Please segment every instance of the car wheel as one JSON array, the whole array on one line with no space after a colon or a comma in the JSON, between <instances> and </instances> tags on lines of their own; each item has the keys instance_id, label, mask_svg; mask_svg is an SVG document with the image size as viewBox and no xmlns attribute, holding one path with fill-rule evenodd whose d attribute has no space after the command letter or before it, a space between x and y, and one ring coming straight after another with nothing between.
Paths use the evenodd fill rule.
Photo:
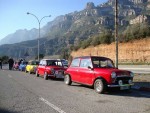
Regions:
<instances>
[{"instance_id":1,"label":"car wheel","mask_svg":"<svg viewBox=\"0 0 150 113\"><path fill-rule=\"evenodd\" d=\"M39 77L38 71L36 71L36 76Z\"/></svg>"},{"instance_id":2,"label":"car wheel","mask_svg":"<svg viewBox=\"0 0 150 113\"><path fill-rule=\"evenodd\" d=\"M65 84L67 85L71 85L72 82L71 79L70 75L65 75L64 80Z\"/></svg>"},{"instance_id":3,"label":"car wheel","mask_svg":"<svg viewBox=\"0 0 150 113\"><path fill-rule=\"evenodd\" d=\"M31 74L31 71L29 71L29 74Z\"/></svg>"},{"instance_id":4,"label":"car wheel","mask_svg":"<svg viewBox=\"0 0 150 113\"><path fill-rule=\"evenodd\" d=\"M104 92L105 90L105 85L102 79L97 79L94 84L94 88L96 92L100 94Z\"/></svg>"},{"instance_id":5,"label":"car wheel","mask_svg":"<svg viewBox=\"0 0 150 113\"><path fill-rule=\"evenodd\" d=\"M44 74L44 79L47 80L48 80L48 75L46 71Z\"/></svg>"}]
</instances>

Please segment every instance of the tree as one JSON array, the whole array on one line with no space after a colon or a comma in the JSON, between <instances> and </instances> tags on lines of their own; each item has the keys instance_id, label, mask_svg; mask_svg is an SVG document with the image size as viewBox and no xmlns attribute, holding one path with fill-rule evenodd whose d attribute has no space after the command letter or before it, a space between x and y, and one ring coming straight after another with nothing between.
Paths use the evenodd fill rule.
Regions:
<instances>
[{"instance_id":1,"label":"tree","mask_svg":"<svg viewBox=\"0 0 150 113\"><path fill-rule=\"evenodd\" d=\"M132 25L127 27L123 34L125 39L123 40L126 42L130 41L131 40L145 38L148 36L150 36L150 30L149 23L145 22L144 23Z\"/></svg>"},{"instance_id":2,"label":"tree","mask_svg":"<svg viewBox=\"0 0 150 113\"><path fill-rule=\"evenodd\" d=\"M61 53L60 56L61 59L68 59L69 57L69 55L68 50L63 48Z\"/></svg>"},{"instance_id":3,"label":"tree","mask_svg":"<svg viewBox=\"0 0 150 113\"><path fill-rule=\"evenodd\" d=\"M91 45L96 46L100 44L100 36L96 36L96 38L95 36L91 42Z\"/></svg>"},{"instance_id":4,"label":"tree","mask_svg":"<svg viewBox=\"0 0 150 113\"><path fill-rule=\"evenodd\" d=\"M3 63L7 63L7 62L9 58L8 56L2 56L1 58L3 62Z\"/></svg>"},{"instance_id":5,"label":"tree","mask_svg":"<svg viewBox=\"0 0 150 113\"><path fill-rule=\"evenodd\" d=\"M100 36L100 43L105 44L110 44L112 41L112 36L113 38L112 33L110 30L105 30Z\"/></svg>"},{"instance_id":6,"label":"tree","mask_svg":"<svg viewBox=\"0 0 150 113\"><path fill-rule=\"evenodd\" d=\"M39 58L42 59L44 58L44 54L39 54ZM38 59L38 56L36 56L35 59Z\"/></svg>"},{"instance_id":7,"label":"tree","mask_svg":"<svg viewBox=\"0 0 150 113\"><path fill-rule=\"evenodd\" d=\"M82 42L81 47L84 49L90 46L91 44L92 39L90 38Z\"/></svg>"}]
</instances>

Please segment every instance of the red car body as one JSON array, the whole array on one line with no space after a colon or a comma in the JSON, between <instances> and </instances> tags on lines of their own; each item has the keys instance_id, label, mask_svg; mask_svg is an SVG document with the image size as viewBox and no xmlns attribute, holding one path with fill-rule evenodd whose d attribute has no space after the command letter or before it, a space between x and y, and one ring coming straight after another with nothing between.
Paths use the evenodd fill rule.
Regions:
<instances>
[{"instance_id":1,"label":"red car body","mask_svg":"<svg viewBox=\"0 0 150 113\"><path fill-rule=\"evenodd\" d=\"M91 56L83 56L85 57L80 57L74 58L71 64L67 70L65 72L65 80L64 80L67 85L69 85L73 82L77 82L78 83L87 85L92 86L96 89L96 92L101 93L105 91L108 87L120 87L120 89L130 89L130 86L134 84L132 83L133 79L133 73L129 71L124 70L120 70L114 67L113 61L110 59L105 57Z\"/></svg>"},{"instance_id":2,"label":"red car body","mask_svg":"<svg viewBox=\"0 0 150 113\"><path fill-rule=\"evenodd\" d=\"M61 62L62 61L57 60L47 59L42 59L39 64L36 71L36 74L37 78L39 75L44 77L44 78L46 81L49 77L54 78L64 78L64 71L66 70L63 66Z\"/></svg>"},{"instance_id":3,"label":"red car body","mask_svg":"<svg viewBox=\"0 0 150 113\"><path fill-rule=\"evenodd\" d=\"M13 68L16 70L19 69L19 62L14 62Z\"/></svg>"}]
</instances>

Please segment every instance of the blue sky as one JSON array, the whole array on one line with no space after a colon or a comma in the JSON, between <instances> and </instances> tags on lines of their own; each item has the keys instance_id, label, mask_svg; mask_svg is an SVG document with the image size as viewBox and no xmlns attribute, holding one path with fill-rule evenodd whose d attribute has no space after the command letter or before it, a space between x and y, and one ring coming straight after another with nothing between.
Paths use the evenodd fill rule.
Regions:
<instances>
[{"instance_id":1,"label":"blue sky","mask_svg":"<svg viewBox=\"0 0 150 113\"><path fill-rule=\"evenodd\" d=\"M38 28L38 23L34 16L25 14L28 12L32 13L38 17L40 19L44 16L52 15L51 16L50 18L44 18L41 23L41 27L45 25L48 22L53 20L56 16L67 14L75 11L79 11L84 9L86 5L87 2L93 2L95 5L96 6L105 2L109 0L0 0L0 39L1 39L8 35L13 33L17 30L21 29L25 29L29 30L33 28Z\"/></svg>"}]
</instances>

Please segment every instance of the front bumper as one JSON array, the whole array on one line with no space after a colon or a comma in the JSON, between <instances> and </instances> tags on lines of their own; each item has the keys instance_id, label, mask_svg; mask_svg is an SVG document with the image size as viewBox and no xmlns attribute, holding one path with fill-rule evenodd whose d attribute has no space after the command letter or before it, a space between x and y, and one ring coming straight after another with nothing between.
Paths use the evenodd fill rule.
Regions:
<instances>
[{"instance_id":1,"label":"front bumper","mask_svg":"<svg viewBox=\"0 0 150 113\"><path fill-rule=\"evenodd\" d=\"M64 75L55 74L53 75L48 75L48 77L57 78L64 78Z\"/></svg>"},{"instance_id":2,"label":"front bumper","mask_svg":"<svg viewBox=\"0 0 150 113\"><path fill-rule=\"evenodd\" d=\"M133 82L132 84L128 84L118 85L113 85L113 84L111 85L107 85L107 86L112 88L113 87L122 87L131 86L135 84Z\"/></svg>"},{"instance_id":3,"label":"front bumper","mask_svg":"<svg viewBox=\"0 0 150 113\"><path fill-rule=\"evenodd\" d=\"M61 71L55 71L54 74L50 74L48 75L49 77L58 78L64 78L64 74L63 73L65 72Z\"/></svg>"}]
</instances>

